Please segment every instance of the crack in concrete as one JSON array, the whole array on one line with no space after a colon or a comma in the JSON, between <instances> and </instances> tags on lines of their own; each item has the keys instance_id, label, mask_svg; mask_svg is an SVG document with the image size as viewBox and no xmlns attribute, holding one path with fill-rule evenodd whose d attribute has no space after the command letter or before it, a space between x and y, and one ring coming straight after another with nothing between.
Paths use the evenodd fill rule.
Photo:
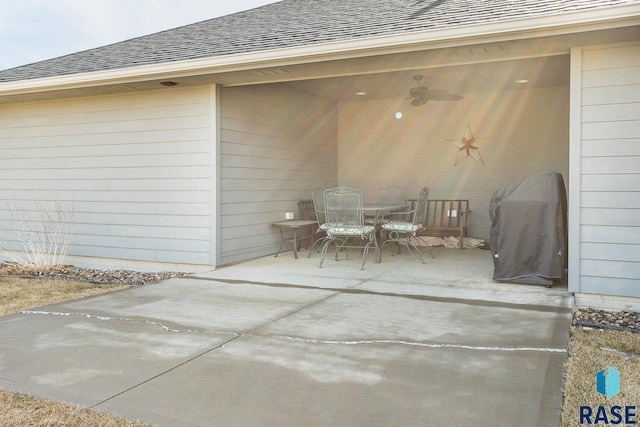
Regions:
<instances>
[{"instance_id":1,"label":"crack in concrete","mask_svg":"<svg viewBox=\"0 0 640 427\"><path fill-rule=\"evenodd\" d=\"M86 313L59 312L37 311L29 311L21 311L22 314L35 315L67 316L69 317L74 316L105 321L119 321L137 323L144 323L156 326L168 332L177 333L194 333L199 331L194 330L184 329L185 330L171 328L158 322L148 320L140 319L123 318L93 315ZM233 334L232 332L228 332L229 334Z\"/></svg>"},{"instance_id":2,"label":"crack in concrete","mask_svg":"<svg viewBox=\"0 0 640 427\"><path fill-rule=\"evenodd\" d=\"M294 341L315 344L346 345L364 345L389 344L428 348L448 348L472 350L483 351L523 351L561 353L566 353L567 349L555 348L531 347L513 347L491 346L475 346L459 344L448 344L428 343L402 340L382 339L360 340L325 340L275 335L242 334L242 336L253 336Z\"/></svg>"},{"instance_id":3,"label":"crack in concrete","mask_svg":"<svg viewBox=\"0 0 640 427\"><path fill-rule=\"evenodd\" d=\"M531 347L478 346L459 344L427 343L414 341L386 339L352 340L330 340L296 337L284 335L277 335L259 334L251 332L217 331L207 331L208 333L232 335L234 338L251 337L284 340L313 344L330 345L343 345L347 346L356 345L368 345L387 344L437 349L442 348L448 348L481 351L501 351L505 352L512 351L544 352L553 353L566 353L567 349L557 348ZM105 321L118 321L138 323L144 323L159 327L168 332L177 333L195 333L203 331L184 329L185 330L174 329L157 322L146 320L92 315L87 313L54 312L40 311L22 311L21 314L36 315L67 316L76 316ZM222 348L227 342L216 347ZM614 350L602 348L604 351L612 351Z\"/></svg>"}]
</instances>

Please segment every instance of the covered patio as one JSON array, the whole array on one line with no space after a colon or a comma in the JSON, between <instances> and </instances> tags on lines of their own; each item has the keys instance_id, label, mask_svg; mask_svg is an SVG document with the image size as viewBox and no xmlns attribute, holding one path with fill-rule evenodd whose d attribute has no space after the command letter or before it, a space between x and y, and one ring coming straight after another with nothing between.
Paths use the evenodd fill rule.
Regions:
<instances>
[{"instance_id":1,"label":"covered patio","mask_svg":"<svg viewBox=\"0 0 640 427\"><path fill-rule=\"evenodd\" d=\"M570 49L564 36L533 40L514 40L435 49L428 48L338 60L329 58L310 64L293 64L256 71L219 74L220 85L216 94L220 116L219 208L216 265L224 265L277 252L280 236L269 224L285 220L285 212L297 211L296 202L311 198L312 190L340 186L362 189L365 204L374 201L378 187L396 186L406 188L413 199L422 187L429 186L431 199L464 199L470 202L467 236L488 240L490 223L488 211L491 195L496 189L530 175L546 172L560 172L569 186ZM423 103L413 102L417 87L437 95ZM585 43L604 34L596 32L583 34Z\"/></svg>"}]
</instances>

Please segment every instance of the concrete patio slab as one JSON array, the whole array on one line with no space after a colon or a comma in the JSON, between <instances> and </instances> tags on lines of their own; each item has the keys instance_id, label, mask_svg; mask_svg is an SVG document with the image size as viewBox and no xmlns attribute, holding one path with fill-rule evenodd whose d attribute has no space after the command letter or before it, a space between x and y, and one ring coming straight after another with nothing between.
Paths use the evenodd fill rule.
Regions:
<instances>
[{"instance_id":1,"label":"concrete patio slab","mask_svg":"<svg viewBox=\"0 0 640 427\"><path fill-rule=\"evenodd\" d=\"M227 341L231 337L201 335L197 337L186 334L169 333L158 326L124 320L111 320L57 314L28 314L0 322L0 340L3 344L0 353L0 387L91 407L123 391L189 360L195 355L206 351Z\"/></svg>"},{"instance_id":2,"label":"concrete patio slab","mask_svg":"<svg viewBox=\"0 0 640 427\"><path fill-rule=\"evenodd\" d=\"M0 387L79 404L164 426L217 425L259 426L270 425L404 425L557 426L562 396L562 377L571 313L571 296L562 285L550 289L493 282L487 250L441 250L423 264L406 254L385 258L381 264L368 263L362 272L357 262L327 260L320 270L318 257L307 258L304 250L297 260L285 253L201 274L30 311L0 319Z\"/></svg>"},{"instance_id":3,"label":"concrete patio slab","mask_svg":"<svg viewBox=\"0 0 640 427\"><path fill-rule=\"evenodd\" d=\"M145 419L159 425L316 426L463 425L486 426L547 425L539 416L545 378L542 374L554 356L536 353L497 353L487 357L469 350L427 349L386 344L361 345L314 344L261 337L244 337L225 346L102 405L98 409L118 412L133 417L141 416L139 408L154 410L143 415ZM509 379L515 372L518 379Z\"/></svg>"}]
</instances>

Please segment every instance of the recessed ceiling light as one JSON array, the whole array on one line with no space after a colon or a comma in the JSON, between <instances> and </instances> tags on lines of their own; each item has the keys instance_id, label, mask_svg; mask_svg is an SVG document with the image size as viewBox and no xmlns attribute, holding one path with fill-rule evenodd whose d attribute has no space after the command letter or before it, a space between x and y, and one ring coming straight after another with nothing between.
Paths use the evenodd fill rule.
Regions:
<instances>
[{"instance_id":1,"label":"recessed ceiling light","mask_svg":"<svg viewBox=\"0 0 640 427\"><path fill-rule=\"evenodd\" d=\"M161 82L160 84L168 87L176 86L178 83L171 81L163 81L165 82Z\"/></svg>"},{"instance_id":2,"label":"recessed ceiling light","mask_svg":"<svg viewBox=\"0 0 640 427\"><path fill-rule=\"evenodd\" d=\"M363 96L367 94L367 92L361 91L354 93L359 96Z\"/></svg>"},{"instance_id":3,"label":"recessed ceiling light","mask_svg":"<svg viewBox=\"0 0 640 427\"><path fill-rule=\"evenodd\" d=\"M520 80L515 80L515 83L520 84L524 84L529 82L529 80L525 79L518 79Z\"/></svg>"}]
</instances>

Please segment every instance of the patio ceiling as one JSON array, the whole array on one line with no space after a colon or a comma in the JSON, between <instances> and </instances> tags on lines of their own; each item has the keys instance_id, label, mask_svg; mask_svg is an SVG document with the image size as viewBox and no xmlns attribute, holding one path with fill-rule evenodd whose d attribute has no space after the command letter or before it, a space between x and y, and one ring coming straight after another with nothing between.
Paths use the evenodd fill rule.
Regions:
<instances>
[{"instance_id":1,"label":"patio ceiling","mask_svg":"<svg viewBox=\"0 0 640 427\"><path fill-rule=\"evenodd\" d=\"M338 102L358 100L379 99L396 99L407 98L411 86L416 86L415 75L423 75L422 85L432 89L445 89L454 94L468 94L472 93L565 86L569 86L569 55L558 55L538 58L533 58L433 68L426 68L360 75L296 81L287 84L297 88Z\"/></svg>"},{"instance_id":2,"label":"patio ceiling","mask_svg":"<svg viewBox=\"0 0 640 427\"><path fill-rule=\"evenodd\" d=\"M568 86L570 79L570 53L573 46L621 42L637 39L639 27L620 28L561 35L477 43L467 42L437 49L430 49L423 47L405 47L403 51L372 56L363 54L340 60L317 61L254 69L216 76L218 82L225 86L241 86L257 84L282 83L338 102L345 101L373 99L406 99L410 87L415 85L413 75L423 75L422 85L432 89L446 89L455 94L465 94L511 90ZM356 92L367 92L357 96ZM527 83L518 82L526 79Z\"/></svg>"}]
</instances>

